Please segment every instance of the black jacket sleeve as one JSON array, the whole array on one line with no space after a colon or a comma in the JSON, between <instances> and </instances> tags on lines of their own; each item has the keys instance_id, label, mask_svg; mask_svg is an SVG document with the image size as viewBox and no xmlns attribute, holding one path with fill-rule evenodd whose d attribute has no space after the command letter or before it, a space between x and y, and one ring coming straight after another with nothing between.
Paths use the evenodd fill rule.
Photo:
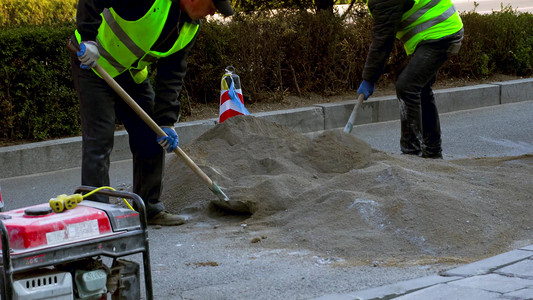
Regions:
<instances>
[{"instance_id":1,"label":"black jacket sleeve","mask_svg":"<svg viewBox=\"0 0 533 300\"><path fill-rule=\"evenodd\" d=\"M80 34L83 41L92 40L90 41L95 41L98 33L98 29L102 21L100 14L104 9L112 6L112 0L79 0L78 2L76 20L77 25L77 29Z\"/></svg>"},{"instance_id":2,"label":"black jacket sleeve","mask_svg":"<svg viewBox=\"0 0 533 300\"><path fill-rule=\"evenodd\" d=\"M373 17L372 36L372 40L363 71L363 79L375 83L382 74L384 66L391 53L395 40L396 34L400 28L402 14L413 6L413 0L368 0L368 7Z\"/></svg>"},{"instance_id":3,"label":"black jacket sleeve","mask_svg":"<svg viewBox=\"0 0 533 300\"><path fill-rule=\"evenodd\" d=\"M179 95L183 86L183 80L185 76L187 67L187 60L191 49L194 45L197 35L195 37L186 47L170 56L161 59L157 62L156 69L155 91L156 97L155 101L154 114L155 122L161 126L171 126L177 122L180 108Z\"/></svg>"}]
</instances>

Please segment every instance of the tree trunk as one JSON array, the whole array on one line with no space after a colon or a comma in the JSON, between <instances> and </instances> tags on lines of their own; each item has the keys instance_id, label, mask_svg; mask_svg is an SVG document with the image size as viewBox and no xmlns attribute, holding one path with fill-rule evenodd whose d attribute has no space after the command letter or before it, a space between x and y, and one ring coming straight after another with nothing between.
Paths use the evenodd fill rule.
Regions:
<instances>
[{"instance_id":1,"label":"tree trunk","mask_svg":"<svg viewBox=\"0 0 533 300\"><path fill-rule=\"evenodd\" d=\"M320 11L329 11L333 14L333 10L334 0L315 0L315 3L317 12Z\"/></svg>"}]
</instances>

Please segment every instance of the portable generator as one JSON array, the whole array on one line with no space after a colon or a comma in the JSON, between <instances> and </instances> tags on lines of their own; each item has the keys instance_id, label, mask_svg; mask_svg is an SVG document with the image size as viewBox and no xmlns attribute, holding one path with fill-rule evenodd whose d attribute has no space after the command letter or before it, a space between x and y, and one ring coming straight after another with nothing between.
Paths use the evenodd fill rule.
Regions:
<instances>
[{"instance_id":1,"label":"portable generator","mask_svg":"<svg viewBox=\"0 0 533 300\"><path fill-rule=\"evenodd\" d=\"M153 300L153 295L146 216L144 202L137 194L107 190L97 190L93 187L81 186L75 192L74 197L65 197L67 201L42 204L0 213L0 231L2 255L1 275L2 299L10 300L47 299L82 299L86 300L101 299L141 299L141 280L139 264L123 257L135 254L142 253L144 280L146 299ZM137 210L125 208L118 205L85 200L81 201L83 192L87 195L95 192L108 196L132 200ZM69 203L69 199L77 198L79 203Z\"/></svg>"}]
</instances>

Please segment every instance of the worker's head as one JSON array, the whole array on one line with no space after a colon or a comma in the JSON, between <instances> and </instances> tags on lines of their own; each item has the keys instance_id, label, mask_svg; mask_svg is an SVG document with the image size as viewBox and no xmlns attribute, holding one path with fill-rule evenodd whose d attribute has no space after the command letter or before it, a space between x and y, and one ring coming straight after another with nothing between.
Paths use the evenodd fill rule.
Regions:
<instances>
[{"instance_id":1,"label":"worker's head","mask_svg":"<svg viewBox=\"0 0 533 300\"><path fill-rule=\"evenodd\" d=\"M196 20L201 19L209 15L213 15L216 11L220 12L223 16L230 16L234 14L234 12L230 3L229 0L180 0L180 5L182 9L186 12L191 19Z\"/></svg>"}]
</instances>

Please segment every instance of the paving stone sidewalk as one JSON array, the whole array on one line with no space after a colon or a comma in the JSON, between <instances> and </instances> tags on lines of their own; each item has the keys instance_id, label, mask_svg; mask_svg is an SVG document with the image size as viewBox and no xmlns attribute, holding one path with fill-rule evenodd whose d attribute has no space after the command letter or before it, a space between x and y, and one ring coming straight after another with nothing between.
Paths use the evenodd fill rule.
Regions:
<instances>
[{"instance_id":1,"label":"paving stone sidewalk","mask_svg":"<svg viewBox=\"0 0 533 300\"><path fill-rule=\"evenodd\" d=\"M450 270L438 275L405 281L370 289L358 291L347 294L332 294L322 296L314 300L361 300L365 299L430 300L444 299L449 300L488 300L497 299L518 300L533 299L533 245L530 245Z\"/></svg>"}]
</instances>

